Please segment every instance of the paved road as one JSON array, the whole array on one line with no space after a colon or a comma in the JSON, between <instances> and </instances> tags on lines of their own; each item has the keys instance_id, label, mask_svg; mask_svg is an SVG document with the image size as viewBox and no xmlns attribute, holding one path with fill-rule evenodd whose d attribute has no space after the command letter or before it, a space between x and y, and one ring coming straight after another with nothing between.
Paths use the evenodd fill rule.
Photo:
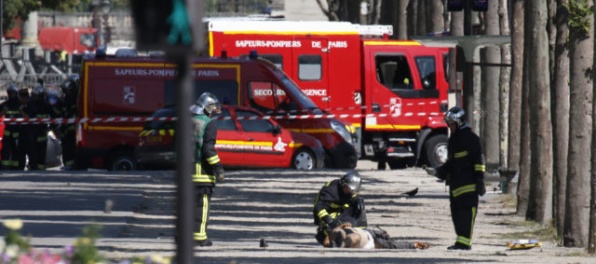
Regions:
<instances>
[{"instance_id":1,"label":"paved road","mask_svg":"<svg viewBox=\"0 0 596 264\"><path fill-rule=\"evenodd\" d=\"M472 252L450 252L445 249L454 239L453 228L449 218L447 194L443 185L419 169L376 172L373 163L360 161L358 169L364 177L362 192L367 204L369 224L380 226L402 242L423 241L432 244L429 250L360 250L324 249L317 244L313 237L315 229L311 213L313 200L319 188L327 181L341 176L344 172L339 170L324 170L312 172L303 172L288 170L250 170L228 171L226 181L218 186L213 197L209 236L215 242L213 247L195 249L197 263L439 263L459 263L472 261L482 263L592 263L593 259L581 257L581 249L563 249L546 240L543 248L520 252L507 251L504 246L507 234L522 234L532 232L532 225L512 225L523 220L515 217L511 208L504 207L499 201L500 194L488 194L483 197L477 222L476 243ZM3 173L0 177L0 218L20 218L25 220L24 233L32 235L32 243L37 247L59 248L72 243L86 225L97 223L103 226L102 237L98 244L103 253L114 259L155 254L170 256L176 252L173 240L175 197L174 173L170 171L129 173L79 172L68 173L49 171L41 173ZM412 198L402 197L398 193L420 187L419 194ZM270 243L268 248L259 248L259 242L262 237ZM114 203L110 213L105 211L107 199Z\"/></svg>"}]
</instances>

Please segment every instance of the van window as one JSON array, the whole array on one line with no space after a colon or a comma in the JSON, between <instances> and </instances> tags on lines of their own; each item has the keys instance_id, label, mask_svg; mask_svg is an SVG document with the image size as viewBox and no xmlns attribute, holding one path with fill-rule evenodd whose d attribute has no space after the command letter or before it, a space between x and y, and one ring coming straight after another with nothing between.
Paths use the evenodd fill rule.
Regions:
<instances>
[{"instance_id":1,"label":"van window","mask_svg":"<svg viewBox=\"0 0 596 264\"><path fill-rule=\"evenodd\" d=\"M280 69L283 70L283 59L282 55L276 54L262 54L264 55L259 55L259 57L270 61L271 62Z\"/></svg>"},{"instance_id":2,"label":"van window","mask_svg":"<svg viewBox=\"0 0 596 264\"><path fill-rule=\"evenodd\" d=\"M306 81L310 81L321 80L322 76L322 59L320 55L301 55L298 59L298 76L300 80Z\"/></svg>"},{"instance_id":3,"label":"van window","mask_svg":"<svg viewBox=\"0 0 596 264\"><path fill-rule=\"evenodd\" d=\"M413 89L413 81L411 75L411 68L408 63L407 58L403 55L375 55L375 60L377 75L377 80L386 87L390 89Z\"/></svg>"},{"instance_id":4,"label":"van window","mask_svg":"<svg viewBox=\"0 0 596 264\"><path fill-rule=\"evenodd\" d=\"M235 131L237 130L236 126L231 118L230 112L226 109L222 109L221 113L219 114L214 115L214 122L216 122L217 130Z\"/></svg>"},{"instance_id":5,"label":"van window","mask_svg":"<svg viewBox=\"0 0 596 264\"><path fill-rule=\"evenodd\" d=\"M434 57L428 56L422 56L420 57L416 57L415 60L419 71L420 79L422 83L424 89L436 89L436 80L435 61Z\"/></svg>"},{"instance_id":6,"label":"van window","mask_svg":"<svg viewBox=\"0 0 596 264\"><path fill-rule=\"evenodd\" d=\"M248 87L250 102L252 107L262 112L267 114L271 114L272 112L289 111L293 106L297 108L296 104L292 102L291 98L276 84L270 82L258 81L254 81L249 83L249 87Z\"/></svg>"},{"instance_id":7,"label":"van window","mask_svg":"<svg viewBox=\"0 0 596 264\"><path fill-rule=\"evenodd\" d=\"M194 80L194 99L192 100L194 103L203 92L207 92L211 93L216 96L219 100L221 104L228 105L238 105L238 101L239 89L238 83L234 80ZM174 80L167 80L165 84L164 105L175 105L176 99L175 97L176 93L176 84Z\"/></svg>"},{"instance_id":8,"label":"van window","mask_svg":"<svg viewBox=\"0 0 596 264\"><path fill-rule=\"evenodd\" d=\"M235 111L239 119L239 122L243 130L247 132L268 132L272 133L273 129L273 125L270 121L266 119L262 119L258 113L251 111L241 110L239 109ZM249 118L255 118L252 120L246 120Z\"/></svg>"}]
</instances>

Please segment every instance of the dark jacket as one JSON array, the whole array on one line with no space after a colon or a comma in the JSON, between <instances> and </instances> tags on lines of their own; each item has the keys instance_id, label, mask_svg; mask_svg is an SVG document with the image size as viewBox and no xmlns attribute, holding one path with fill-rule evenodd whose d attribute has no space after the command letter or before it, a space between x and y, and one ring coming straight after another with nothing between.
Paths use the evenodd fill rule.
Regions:
<instances>
[{"instance_id":1,"label":"dark jacket","mask_svg":"<svg viewBox=\"0 0 596 264\"><path fill-rule=\"evenodd\" d=\"M314 202L313 215L315 224L318 225L321 223L323 218L328 215L333 218L337 218L341 213L347 210L351 207L351 202L357 197L357 193L351 196L343 193L339 178L329 182L324 186L320 190Z\"/></svg>"},{"instance_id":2,"label":"dark jacket","mask_svg":"<svg viewBox=\"0 0 596 264\"><path fill-rule=\"evenodd\" d=\"M203 115L194 115L192 119L194 131L195 144L196 148L195 163L193 178L193 182L197 185L202 186L215 186L216 180L216 176L223 173L223 168L215 148L217 133L217 128L215 123L206 115L202 114Z\"/></svg>"},{"instance_id":3,"label":"dark jacket","mask_svg":"<svg viewBox=\"0 0 596 264\"><path fill-rule=\"evenodd\" d=\"M462 205L475 206L478 204L478 193L476 189L476 184L484 184L484 178L485 164L479 137L473 133L469 125L465 125L450 136L448 143L448 161L437 169L437 176L442 179L446 180L446 184L450 185L450 197L451 201Z\"/></svg>"}]
</instances>

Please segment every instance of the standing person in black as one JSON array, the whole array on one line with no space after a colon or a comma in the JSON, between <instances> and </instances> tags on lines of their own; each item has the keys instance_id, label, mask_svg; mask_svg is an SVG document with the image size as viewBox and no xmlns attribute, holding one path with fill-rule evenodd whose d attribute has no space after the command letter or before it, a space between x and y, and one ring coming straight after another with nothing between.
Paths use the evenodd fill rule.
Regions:
<instances>
[{"instance_id":1,"label":"standing person in black","mask_svg":"<svg viewBox=\"0 0 596 264\"><path fill-rule=\"evenodd\" d=\"M20 125L16 124L7 124L4 130L4 134L2 138L2 149L1 154L0 169L5 170L19 170L18 148ZM11 83L6 90L8 99L0 105L0 116L5 116L5 118L19 118L25 116L21 109L18 94L18 88L15 83Z\"/></svg>"},{"instance_id":2,"label":"standing person in black","mask_svg":"<svg viewBox=\"0 0 596 264\"><path fill-rule=\"evenodd\" d=\"M32 129L31 125L20 125L20 129L18 143L18 170L24 170L27 164L27 153L32 151L31 148L33 148L30 137L32 137ZM23 118L29 118L28 109L29 108L30 96L29 90L27 88L23 88L18 91L19 107Z\"/></svg>"},{"instance_id":3,"label":"standing person in black","mask_svg":"<svg viewBox=\"0 0 596 264\"><path fill-rule=\"evenodd\" d=\"M446 112L444 119L448 126L450 131L450 137L448 141L448 159L445 164L435 169L428 170L429 174L434 174L439 178L444 180L449 187L449 191L451 215L457 237L454 245L448 247L449 250L470 250L472 245L472 238L474 225L480 196L484 195L486 191L484 182L485 162L479 137L471 130L471 126L467 121L465 111L459 107L453 107Z\"/></svg>"},{"instance_id":4,"label":"standing person in black","mask_svg":"<svg viewBox=\"0 0 596 264\"><path fill-rule=\"evenodd\" d=\"M207 238L207 226L210 208L210 201L216 182L224 180L224 171L218 155L215 149L217 130L216 124L212 121L211 116L216 112L220 112L220 104L217 98L211 93L203 93L196 102L190 109L193 115L192 119L194 131L195 147L196 145L195 165L193 169L193 182L195 185L195 195L197 195L195 214L196 226L194 234L194 240L196 245L203 247L212 246L212 242Z\"/></svg>"},{"instance_id":5,"label":"standing person in black","mask_svg":"<svg viewBox=\"0 0 596 264\"><path fill-rule=\"evenodd\" d=\"M63 92L62 103L63 118L74 119L78 116L77 101L79 82L79 75L71 75L61 86L62 94ZM64 170L70 170L74 168L75 155L76 149L76 123L71 123L69 122L62 127L61 135L62 149L62 157L64 168Z\"/></svg>"},{"instance_id":6,"label":"standing person in black","mask_svg":"<svg viewBox=\"0 0 596 264\"><path fill-rule=\"evenodd\" d=\"M28 125L31 129L30 133L31 133L27 140L29 146L27 154L29 159L29 170L45 170L45 164L48 135L48 125L45 123L40 124ZM41 86L38 86L32 90L30 101L27 108L27 113L30 118L50 118L51 109L46 97L47 94L45 88Z\"/></svg>"},{"instance_id":7,"label":"standing person in black","mask_svg":"<svg viewBox=\"0 0 596 264\"><path fill-rule=\"evenodd\" d=\"M325 247L332 247L328 237L332 230L342 224L350 223L352 227L367 228L367 220L363 198L359 196L359 192L361 184L361 177L357 171L350 171L339 179L333 180L325 184L320 190L314 202L313 215L315 225L318 225L317 233L315 237L318 242Z\"/></svg>"}]
</instances>

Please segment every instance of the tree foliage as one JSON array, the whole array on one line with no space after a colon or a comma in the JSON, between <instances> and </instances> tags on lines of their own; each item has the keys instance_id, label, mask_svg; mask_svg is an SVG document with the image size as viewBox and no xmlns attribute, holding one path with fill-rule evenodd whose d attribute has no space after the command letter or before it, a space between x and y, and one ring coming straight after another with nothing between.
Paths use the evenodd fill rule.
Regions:
<instances>
[{"instance_id":1,"label":"tree foliage","mask_svg":"<svg viewBox=\"0 0 596 264\"><path fill-rule=\"evenodd\" d=\"M2 24L3 34L14 27L19 18L26 18L31 11L39 8L41 2L34 0L4 0L3 3Z\"/></svg>"},{"instance_id":2,"label":"tree foliage","mask_svg":"<svg viewBox=\"0 0 596 264\"><path fill-rule=\"evenodd\" d=\"M589 18L594 12L594 6L589 3L592 0L572 0L567 3L566 7L569 11L569 28L572 30L582 34L590 34L590 22Z\"/></svg>"}]
</instances>

